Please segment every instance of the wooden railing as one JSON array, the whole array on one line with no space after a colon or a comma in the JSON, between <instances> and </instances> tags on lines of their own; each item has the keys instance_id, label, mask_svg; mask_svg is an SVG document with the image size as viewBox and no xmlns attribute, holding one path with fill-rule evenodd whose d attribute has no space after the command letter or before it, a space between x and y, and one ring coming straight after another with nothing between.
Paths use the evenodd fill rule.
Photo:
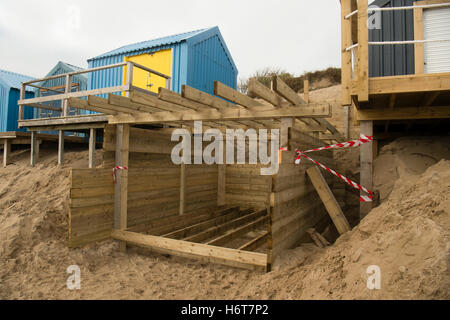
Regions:
<instances>
[{"instance_id":1,"label":"wooden railing","mask_svg":"<svg viewBox=\"0 0 450 320\"><path fill-rule=\"evenodd\" d=\"M91 95L99 95L111 93L124 92L127 97L131 89L144 90L133 86L133 70L136 68L146 71L150 74L156 75L165 79L165 87L170 90L172 78L169 76L134 62L123 62L115 64L61 74L33 80L22 83L21 87L19 104L19 121L24 119L24 106L62 112L62 116L68 116L69 112L69 106L68 102L70 98L85 97ZM76 75L91 73L109 69L120 68L126 67L125 84L117 86L108 87L82 91L72 92L72 77ZM55 92L58 94L48 96L25 99L25 93L28 86L39 89ZM65 78L64 92L50 88L43 87L37 84L43 82L61 78ZM58 101L62 101L62 107L60 108L46 105L42 103L53 101Z\"/></svg>"}]
</instances>

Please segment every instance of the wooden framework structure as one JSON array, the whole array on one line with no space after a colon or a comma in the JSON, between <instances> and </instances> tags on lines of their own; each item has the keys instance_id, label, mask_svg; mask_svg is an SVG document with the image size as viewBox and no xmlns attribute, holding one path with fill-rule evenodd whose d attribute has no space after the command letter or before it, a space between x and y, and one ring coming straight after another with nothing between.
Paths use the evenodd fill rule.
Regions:
<instances>
[{"instance_id":1,"label":"wooden framework structure","mask_svg":"<svg viewBox=\"0 0 450 320\"><path fill-rule=\"evenodd\" d=\"M282 249L291 247L306 236L308 228L330 220L305 171L310 165L295 166L295 148L303 149L325 145L325 141L343 141L343 137L325 118L331 116L330 105L326 103L308 104L279 78L273 78L271 90L252 78L249 84L249 97L219 82L214 83L214 96L184 85L181 95L161 87L157 96L141 89L129 88L124 96L108 93L106 98L95 96L106 92L85 92L87 99L64 94L68 106L102 113L97 115L44 119L20 120L18 125L34 131L50 127L57 130L74 130L90 128L103 128L103 168L89 169L72 169L69 223L69 247L75 247L111 237L120 241L122 250L126 250L126 244L142 246L154 251L256 270L268 270ZM204 128L232 129L280 129L280 143L289 148L280 161L278 174L271 176L260 176L261 165L174 165L169 158L174 144L170 140L171 132L176 128L192 129L194 120L202 120ZM334 165L331 149L317 158L324 163ZM110 171L116 166L130 168L116 171L114 181ZM21 100L21 105L43 102L35 100ZM327 183L333 183L333 177L327 177Z\"/></svg>"},{"instance_id":2,"label":"wooden framework structure","mask_svg":"<svg viewBox=\"0 0 450 320\"><path fill-rule=\"evenodd\" d=\"M410 131L412 125L435 121L433 123L447 122L450 117L450 72L433 74L424 74L424 44L420 42L415 42L415 74L409 75L378 77L369 77L369 57L368 14L368 0L341 0L342 66L342 105L347 108L352 105L355 110L356 119L361 127L361 133L367 135L374 135L377 140L399 135L398 128L401 127L400 135ZM369 145L362 145L361 150L361 184L370 189L372 188L372 163L376 151ZM423 8L414 8L414 40L423 40ZM428 0L413 2L415 6L450 2L446 0ZM371 203L361 203L361 217L365 216L371 209Z\"/></svg>"}]
</instances>

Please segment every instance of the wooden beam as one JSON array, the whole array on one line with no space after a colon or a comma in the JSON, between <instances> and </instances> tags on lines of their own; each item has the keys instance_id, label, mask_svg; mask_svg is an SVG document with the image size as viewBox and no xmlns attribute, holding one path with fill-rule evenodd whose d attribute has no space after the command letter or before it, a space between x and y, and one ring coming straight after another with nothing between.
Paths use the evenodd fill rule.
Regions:
<instances>
[{"instance_id":1,"label":"wooden beam","mask_svg":"<svg viewBox=\"0 0 450 320\"><path fill-rule=\"evenodd\" d=\"M143 124L191 121L199 120L208 121L230 121L267 119L299 117L328 117L331 115L330 106L327 102L320 104L310 104L302 108L292 107L263 111L253 111L242 109L231 109L224 111L214 111L216 110L197 112L199 111L169 112L160 112L152 114L143 113L131 115L122 114L115 116L109 116L109 123L113 124L128 123L133 124L138 123Z\"/></svg>"},{"instance_id":2,"label":"wooden beam","mask_svg":"<svg viewBox=\"0 0 450 320\"><path fill-rule=\"evenodd\" d=\"M450 73L442 73L438 74L430 74L408 75L369 78L369 94L374 95L398 93L412 93L417 92L440 91L450 91ZM357 83L352 82L352 94L357 92Z\"/></svg>"},{"instance_id":3,"label":"wooden beam","mask_svg":"<svg viewBox=\"0 0 450 320\"><path fill-rule=\"evenodd\" d=\"M249 232L267 224L268 222L268 217L267 215L241 226L234 230L231 230L225 234L218 237L207 242L208 245L221 246L248 233Z\"/></svg>"},{"instance_id":4,"label":"wooden beam","mask_svg":"<svg viewBox=\"0 0 450 320\"><path fill-rule=\"evenodd\" d=\"M125 230L127 227L127 211L128 189L128 170L116 170L115 174L116 182L114 189L114 228L117 230ZM125 124L126 125L117 125L116 130L116 143L115 166L127 167L129 158L129 140L130 126ZM126 244L122 242L120 246L121 251L126 251Z\"/></svg>"},{"instance_id":5,"label":"wooden beam","mask_svg":"<svg viewBox=\"0 0 450 320\"><path fill-rule=\"evenodd\" d=\"M269 236L269 232L267 231L257 237L256 237L238 248L238 250L251 251L253 251L266 244L267 246L267 240Z\"/></svg>"},{"instance_id":6,"label":"wooden beam","mask_svg":"<svg viewBox=\"0 0 450 320\"><path fill-rule=\"evenodd\" d=\"M19 127L36 127L43 126L64 125L68 124L72 125L77 124L81 124L100 123L108 121L108 116L102 115L90 115L82 116L77 116L60 117L50 118L43 118L37 119L23 120L18 122Z\"/></svg>"},{"instance_id":7,"label":"wooden beam","mask_svg":"<svg viewBox=\"0 0 450 320\"><path fill-rule=\"evenodd\" d=\"M363 102L369 101L369 62L368 33L368 28L367 24L368 18L368 1L357 1L358 11L358 74L358 101Z\"/></svg>"},{"instance_id":8,"label":"wooden beam","mask_svg":"<svg viewBox=\"0 0 450 320\"><path fill-rule=\"evenodd\" d=\"M367 189L372 190L373 184L373 148L372 143L367 143L360 146L360 184L367 188ZM361 134L368 136L373 136L373 121L360 121L360 128ZM360 218L362 219L369 213L372 208L372 202L360 202ZM366 195L363 191L360 195Z\"/></svg>"},{"instance_id":9,"label":"wooden beam","mask_svg":"<svg viewBox=\"0 0 450 320\"><path fill-rule=\"evenodd\" d=\"M218 184L217 205L221 206L226 204L226 165L224 164L219 164L218 167Z\"/></svg>"},{"instance_id":10,"label":"wooden beam","mask_svg":"<svg viewBox=\"0 0 450 320\"><path fill-rule=\"evenodd\" d=\"M274 106L278 108L282 106L282 98L277 94L267 87L265 86L261 83L255 78L250 78L248 82L248 91L250 95L256 96L268 102Z\"/></svg>"},{"instance_id":11,"label":"wooden beam","mask_svg":"<svg viewBox=\"0 0 450 320\"><path fill-rule=\"evenodd\" d=\"M196 89L183 84L182 89L182 97L200 103L210 106L218 110L237 109L237 106L229 102Z\"/></svg>"},{"instance_id":12,"label":"wooden beam","mask_svg":"<svg viewBox=\"0 0 450 320\"><path fill-rule=\"evenodd\" d=\"M201 110L205 108L207 109L209 108L213 108L213 107L191 100L185 98L180 94L172 91L165 88L160 87L159 90L158 98L161 100L182 106L188 108L192 110Z\"/></svg>"},{"instance_id":13,"label":"wooden beam","mask_svg":"<svg viewBox=\"0 0 450 320\"><path fill-rule=\"evenodd\" d=\"M320 171L320 169L316 166L314 166L308 169L307 168L307 173L319 196L325 206L327 211L340 234L344 233L351 230L351 228L347 220L334 196Z\"/></svg>"},{"instance_id":14,"label":"wooden beam","mask_svg":"<svg viewBox=\"0 0 450 320\"><path fill-rule=\"evenodd\" d=\"M352 70L352 52L344 50L349 47L353 44L352 37L352 24L350 19L345 19L345 16L351 12L351 0L341 0L341 63L342 69L341 67L342 76L341 74L342 82L342 105L351 105L351 92Z\"/></svg>"},{"instance_id":15,"label":"wooden beam","mask_svg":"<svg viewBox=\"0 0 450 320\"><path fill-rule=\"evenodd\" d=\"M90 129L89 142L89 165L88 163L89 168L94 168L95 166L95 156L96 138L96 129L92 128Z\"/></svg>"},{"instance_id":16,"label":"wooden beam","mask_svg":"<svg viewBox=\"0 0 450 320\"><path fill-rule=\"evenodd\" d=\"M305 104L305 101L280 78L278 76L274 76L272 80L272 90L294 105L300 105ZM275 105L278 106L280 105Z\"/></svg>"},{"instance_id":17,"label":"wooden beam","mask_svg":"<svg viewBox=\"0 0 450 320\"><path fill-rule=\"evenodd\" d=\"M396 98L397 94L391 94L389 98L389 108L392 109L395 107Z\"/></svg>"},{"instance_id":18,"label":"wooden beam","mask_svg":"<svg viewBox=\"0 0 450 320\"><path fill-rule=\"evenodd\" d=\"M264 105L256 100L252 99L252 98L237 91L232 88L227 86L221 82L215 81L214 84L214 95L221 97L246 108L264 107Z\"/></svg>"},{"instance_id":19,"label":"wooden beam","mask_svg":"<svg viewBox=\"0 0 450 320\"><path fill-rule=\"evenodd\" d=\"M115 107L120 107L132 110L138 112L157 112L162 111L159 109L154 107L150 107L146 105L134 102L131 101L130 98L113 94L108 94L108 103Z\"/></svg>"},{"instance_id":20,"label":"wooden beam","mask_svg":"<svg viewBox=\"0 0 450 320\"><path fill-rule=\"evenodd\" d=\"M111 235L113 239L124 241L130 244L144 247L156 252L166 254L204 261L253 270L266 271L267 265L267 255L263 254L226 248L216 247L207 245L160 237L140 234L131 232L115 230Z\"/></svg>"},{"instance_id":21,"label":"wooden beam","mask_svg":"<svg viewBox=\"0 0 450 320\"><path fill-rule=\"evenodd\" d=\"M137 103L162 110L163 111L168 111L177 112L189 110L188 108L168 102L160 99L156 96L152 94L134 90L130 92L130 97L131 101Z\"/></svg>"},{"instance_id":22,"label":"wooden beam","mask_svg":"<svg viewBox=\"0 0 450 320\"><path fill-rule=\"evenodd\" d=\"M407 108L385 109L361 109L357 111L357 118L359 121L370 120L397 120L420 119L431 119L450 118L450 106L440 106L436 107L413 107Z\"/></svg>"},{"instance_id":23,"label":"wooden beam","mask_svg":"<svg viewBox=\"0 0 450 320\"><path fill-rule=\"evenodd\" d=\"M238 227L255 220L266 214L266 209L256 212L251 212L244 215L240 217L224 223L220 225L212 227L198 234L188 237L182 240L189 241L198 242L202 242L212 237L222 234L227 231Z\"/></svg>"},{"instance_id":24,"label":"wooden beam","mask_svg":"<svg viewBox=\"0 0 450 320\"><path fill-rule=\"evenodd\" d=\"M183 215L185 210L186 188L186 169L187 169L185 164L183 161L180 166L180 198L179 211L179 215Z\"/></svg>"}]
</instances>

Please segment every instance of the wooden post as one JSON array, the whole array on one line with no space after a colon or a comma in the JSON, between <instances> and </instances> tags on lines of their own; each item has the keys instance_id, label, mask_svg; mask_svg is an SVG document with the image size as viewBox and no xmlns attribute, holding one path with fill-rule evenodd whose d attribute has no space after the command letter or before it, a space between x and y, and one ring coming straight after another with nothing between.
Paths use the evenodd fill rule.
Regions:
<instances>
[{"instance_id":1,"label":"wooden post","mask_svg":"<svg viewBox=\"0 0 450 320\"><path fill-rule=\"evenodd\" d=\"M60 167L63 163L64 149L64 131L61 131L61 129L58 133L58 164Z\"/></svg>"},{"instance_id":2,"label":"wooden post","mask_svg":"<svg viewBox=\"0 0 450 320\"><path fill-rule=\"evenodd\" d=\"M21 84L20 95L20 100L21 100L25 99L26 95L26 86L23 84ZM19 111L18 118L19 120L23 120L24 118L24 105L19 105Z\"/></svg>"},{"instance_id":3,"label":"wooden post","mask_svg":"<svg viewBox=\"0 0 450 320\"><path fill-rule=\"evenodd\" d=\"M11 143L8 139L4 139L4 143L3 158L3 167L5 167L8 165L9 161L9 159L11 151Z\"/></svg>"},{"instance_id":4,"label":"wooden post","mask_svg":"<svg viewBox=\"0 0 450 320\"><path fill-rule=\"evenodd\" d=\"M96 139L96 130L95 128L91 128L90 130L89 143L89 168L94 168L95 166L95 157Z\"/></svg>"},{"instance_id":5,"label":"wooden post","mask_svg":"<svg viewBox=\"0 0 450 320\"><path fill-rule=\"evenodd\" d=\"M127 226L127 206L128 184L128 170L116 170L116 183L114 193L114 227L118 230L126 230ZM116 128L116 151L115 158L116 166L128 167L129 153L129 140L130 126L126 124L124 125L119 124ZM120 248L122 252L126 252L126 243L121 241Z\"/></svg>"},{"instance_id":6,"label":"wooden post","mask_svg":"<svg viewBox=\"0 0 450 320\"><path fill-rule=\"evenodd\" d=\"M282 118L281 120L280 135L280 147L282 148L286 147L289 148L289 128L293 127L294 122L293 118ZM280 150L278 153L278 160L279 164L281 164L283 160L282 161L283 152Z\"/></svg>"},{"instance_id":7,"label":"wooden post","mask_svg":"<svg viewBox=\"0 0 450 320\"><path fill-rule=\"evenodd\" d=\"M345 16L351 12L351 0L341 0L341 51L342 49L341 58L341 70L342 74L341 78L342 86L342 105L351 105L351 93L352 71L352 52L344 50L349 47L353 44L352 37L352 28L351 19L345 19Z\"/></svg>"},{"instance_id":8,"label":"wooden post","mask_svg":"<svg viewBox=\"0 0 450 320\"><path fill-rule=\"evenodd\" d=\"M218 193L217 206L221 206L226 204L226 164L219 164L218 167Z\"/></svg>"},{"instance_id":9,"label":"wooden post","mask_svg":"<svg viewBox=\"0 0 450 320\"><path fill-rule=\"evenodd\" d=\"M373 166L373 147L371 143L361 144L360 151L360 184L370 190L372 190L373 184L372 176ZM373 121L360 121L361 134L369 136L373 136ZM360 207L360 219L362 219L369 213L372 208L372 202L361 202ZM367 194L361 191L361 195L367 195Z\"/></svg>"},{"instance_id":10,"label":"wooden post","mask_svg":"<svg viewBox=\"0 0 450 320\"><path fill-rule=\"evenodd\" d=\"M349 139L350 137L350 106L344 106L344 135L346 139Z\"/></svg>"},{"instance_id":11,"label":"wooden post","mask_svg":"<svg viewBox=\"0 0 450 320\"><path fill-rule=\"evenodd\" d=\"M185 203L186 183L186 166L184 162L182 162L180 169L180 200L179 211L179 215L183 215L185 210Z\"/></svg>"},{"instance_id":12,"label":"wooden post","mask_svg":"<svg viewBox=\"0 0 450 320\"><path fill-rule=\"evenodd\" d=\"M416 8L413 10L414 14L414 40L423 40L424 36L423 31L423 8ZM424 43L415 43L414 46L415 68L415 74L424 74Z\"/></svg>"},{"instance_id":13,"label":"wooden post","mask_svg":"<svg viewBox=\"0 0 450 320\"><path fill-rule=\"evenodd\" d=\"M30 163L31 167L34 167L39 158L39 153L40 141L37 140L37 132L33 131L31 133L31 156Z\"/></svg>"},{"instance_id":14,"label":"wooden post","mask_svg":"<svg viewBox=\"0 0 450 320\"><path fill-rule=\"evenodd\" d=\"M365 102L369 101L369 90L368 86L369 66L368 33L368 28L367 24L368 18L368 1L357 1L358 9L358 74L358 100L361 102Z\"/></svg>"},{"instance_id":15,"label":"wooden post","mask_svg":"<svg viewBox=\"0 0 450 320\"><path fill-rule=\"evenodd\" d=\"M334 196L322 174L317 166L313 166L306 171L311 180L318 194L325 206L327 211L336 227L337 231L341 234L351 230L351 228L347 220Z\"/></svg>"},{"instance_id":16,"label":"wooden post","mask_svg":"<svg viewBox=\"0 0 450 320\"><path fill-rule=\"evenodd\" d=\"M133 68L134 66L132 62L128 62L127 64L126 73L126 85L128 86L128 90L125 94L126 97L128 97L130 96L130 92L129 90L131 89L133 81Z\"/></svg>"},{"instance_id":17,"label":"wooden post","mask_svg":"<svg viewBox=\"0 0 450 320\"><path fill-rule=\"evenodd\" d=\"M309 101L309 80L307 79L305 80L304 81L304 100L308 105Z\"/></svg>"}]
</instances>

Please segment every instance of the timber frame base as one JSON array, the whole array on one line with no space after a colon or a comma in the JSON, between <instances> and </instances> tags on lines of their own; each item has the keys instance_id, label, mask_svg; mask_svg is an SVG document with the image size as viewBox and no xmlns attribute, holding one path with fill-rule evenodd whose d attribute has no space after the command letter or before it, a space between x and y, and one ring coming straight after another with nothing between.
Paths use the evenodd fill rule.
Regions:
<instances>
[{"instance_id":1,"label":"timber frame base","mask_svg":"<svg viewBox=\"0 0 450 320\"><path fill-rule=\"evenodd\" d=\"M176 256L210 262L257 271L268 271L268 265L267 254L251 251L260 248L267 247L268 228L268 216L266 208L258 211L248 210L241 210L237 207L232 207L205 214L194 214L178 217L178 222L174 223L169 219L165 220L168 224L157 227L151 227L147 233L132 231L141 228L131 228L125 231L115 230L111 233L111 238L133 245L145 248L157 253L168 254Z\"/></svg>"}]
</instances>

